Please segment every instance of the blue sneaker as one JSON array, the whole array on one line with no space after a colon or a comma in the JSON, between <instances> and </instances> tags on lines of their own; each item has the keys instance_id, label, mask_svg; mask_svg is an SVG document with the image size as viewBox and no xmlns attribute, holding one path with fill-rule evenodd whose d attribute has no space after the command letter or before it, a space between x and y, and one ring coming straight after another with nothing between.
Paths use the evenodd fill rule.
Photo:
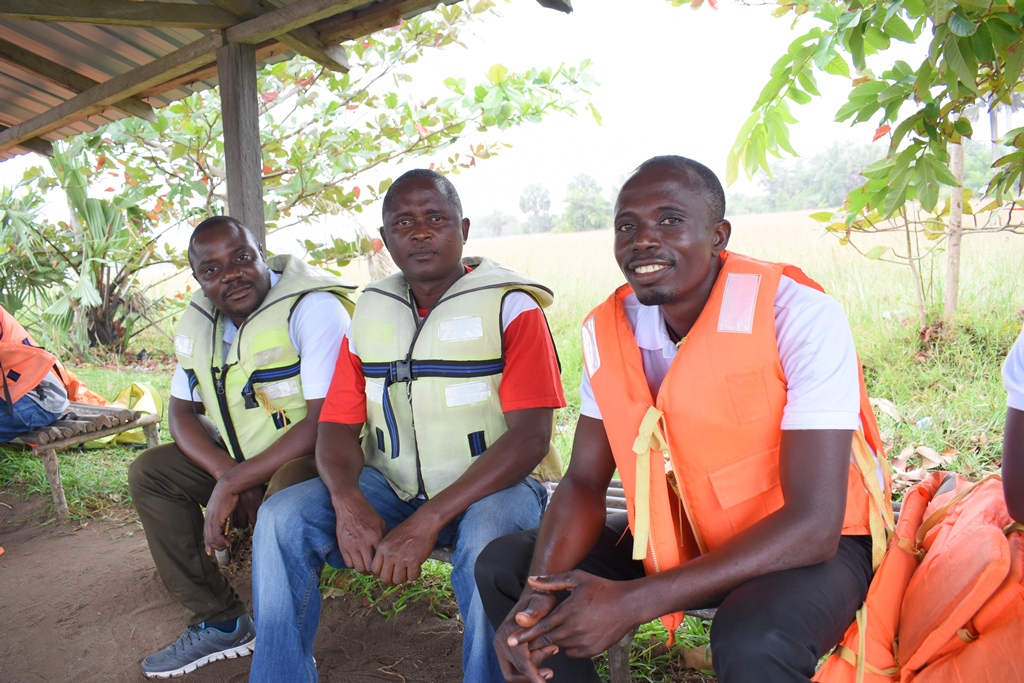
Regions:
<instances>
[{"instance_id":1,"label":"blue sneaker","mask_svg":"<svg viewBox=\"0 0 1024 683\"><path fill-rule=\"evenodd\" d=\"M256 636L253 622L248 614L244 614L237 619L235 631L228 633L200 624L187 627L184 633L173 643L166 648L147 657L141 663L142 672L145 677L163 679L181 676L214 661L247 656L254 650Z\"/></svg>"}]
</instances>

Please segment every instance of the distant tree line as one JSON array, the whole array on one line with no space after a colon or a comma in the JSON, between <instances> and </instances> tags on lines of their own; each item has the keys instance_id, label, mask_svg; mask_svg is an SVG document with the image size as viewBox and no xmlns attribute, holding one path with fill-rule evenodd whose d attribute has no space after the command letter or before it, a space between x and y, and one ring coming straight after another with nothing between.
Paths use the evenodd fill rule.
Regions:
<instances>
[{"instance_id":1,"label":"distant tree line","mask_svg":"<svg viewBox=\"0 0 1024 683\"><path fill-rule=\"evenodd\" d=\"M758 175L759 192L755 194L729 193L727 200L727 215L734 215L820 209L842 206L848 193L864 183L861 172L878 154L870 145L853 145L834 143L831 147L810 157L788 159L773 165L772 176ZM538 183L527 185L519 197L520 218L498 209L483 217L473 217L473 234L480 237L549 232L575 232L611 228L617 186L605 193L597 180L587 174L578 174L567 185L561 212L553 215L549 189ZM988 184L993 156L991 145L965 139L964 186L980 196Z\"/></svg>"},{"instance_id":2,"label":"distant tree line","mask_svg":"<svg viewBox=\"0 0 1024 683\"><path fill-rule=\"evenodd\" d=\"M835 142L831 147L810 157L788 159L772 166L773 177L758 175L758 184L762 192L757 194L729 193L727 200L727 214L734 215L842 207L848 193L865 183L861 171L877 157L877 150L868 145L843 145ZM980 195L988 184L992 159L991 145L965 139L964 186Z\"/></svg>"}]
</instances>

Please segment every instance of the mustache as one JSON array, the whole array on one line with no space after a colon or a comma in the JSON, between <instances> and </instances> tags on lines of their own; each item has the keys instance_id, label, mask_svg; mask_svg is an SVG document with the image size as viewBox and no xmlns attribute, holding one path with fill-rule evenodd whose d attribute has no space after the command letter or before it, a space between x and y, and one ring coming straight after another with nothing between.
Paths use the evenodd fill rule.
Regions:
<instances>
[{"instance_id":1,"label":"mustache","mask_svg":"<svg viewBox=\"0 0 1024 683\"><path fill-rule=\"evenodd\" d=\"M242 289L249 287L254 287L255 283L251 281L247 281L238 283L225 290L222 296L226 298L232 296L236 292Z\"/></svg>"}]
</instances>

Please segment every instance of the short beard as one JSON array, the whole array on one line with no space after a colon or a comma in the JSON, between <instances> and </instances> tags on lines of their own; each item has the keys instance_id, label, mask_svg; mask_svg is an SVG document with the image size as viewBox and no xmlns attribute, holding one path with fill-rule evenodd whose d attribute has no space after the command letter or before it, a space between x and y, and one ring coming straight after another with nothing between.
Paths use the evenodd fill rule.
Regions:
<instances>
[{"instance_id":1,"label":"short beard","mask_svg":"<svg viewBox=\"0 0 1024 683\"><path fill-rule=\"evenodd\" d=\"M671 303L673 299L670 293L663 290L656 289L652 290L647 290L641 294L634 291L638 301L643 305L648 306L658 306Z\"/></svg>"}]
</instances>

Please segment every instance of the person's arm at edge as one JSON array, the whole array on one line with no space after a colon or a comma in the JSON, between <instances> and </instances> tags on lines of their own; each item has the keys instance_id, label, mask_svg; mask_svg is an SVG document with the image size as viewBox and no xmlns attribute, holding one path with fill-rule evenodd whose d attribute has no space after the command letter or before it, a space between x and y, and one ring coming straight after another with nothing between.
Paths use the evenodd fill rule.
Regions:
<instances>
[{"instance_id":1,"label":"person's arm at edge","mask_svg":"<svg viewBox=\"0 0 1024 683\"><path fill-rule=\"evenodd\" d=\"M1003 441L1002 480L1006 503L1010 516L1019 523L1024 523L1024 411L1008 407L1006 413Z\"/></svg>"}]
</instances>

